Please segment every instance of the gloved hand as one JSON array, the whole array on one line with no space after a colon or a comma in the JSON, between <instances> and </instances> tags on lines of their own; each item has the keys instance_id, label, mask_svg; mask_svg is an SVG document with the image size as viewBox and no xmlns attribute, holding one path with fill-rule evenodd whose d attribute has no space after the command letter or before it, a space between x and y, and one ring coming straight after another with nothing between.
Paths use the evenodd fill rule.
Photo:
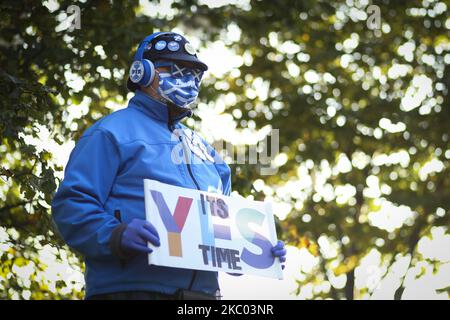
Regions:
<instances>
[{"instance_id":1,"label":"gloved hand","mask_svg":"<svg viewBox=\"0 0 450 320\"><path fill-rule=\"evenodd\" d=\"M284 242L280 240L279 240L275 246L271 249L273 256L279 258L279 259L282 264L282 269L286 268L285 267L284 262L286 262L286 255L287 251L286 251Z\"/></svg>"},{"instance_id":2,"label":"gloved hand","mask_svg":"<svg viewBox=\"0 0 450 320\"><path fill-rule=\"evenodd\" d=\"M121 244L121 251L130 253L134 251L149 253L153 252L153 250L147 246L148 241L155 246L160 246L160 242L158 233L154 226L150 223L144 220L140 219L133 219L127 226L125 230L123 231L120 244Z\"/></svg>"}]
</instances>

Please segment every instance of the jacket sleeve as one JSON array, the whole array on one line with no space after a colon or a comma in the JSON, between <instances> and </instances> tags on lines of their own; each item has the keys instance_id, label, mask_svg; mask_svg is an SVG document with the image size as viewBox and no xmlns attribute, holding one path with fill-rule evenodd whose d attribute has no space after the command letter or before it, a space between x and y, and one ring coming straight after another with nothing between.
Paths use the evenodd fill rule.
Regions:
<instances>
[{"instance_id":1,"label":"jacket sleeve","mask_svg":"<svg viewBox=\"0 0 450 320\"><path fill-rule=\"evenodd\" d=\"M109 244L112 231L121 224L113 215L106 212L104 206L110 192L120 164L120 156L116 145L109 134L97 128L88 135L82 137L77 144L71 155L65 172L65 176L52 202L52 214L59 231L68 245L78 251L86 257L103 258L112 254Z\"/></svg>"}]
</instances>

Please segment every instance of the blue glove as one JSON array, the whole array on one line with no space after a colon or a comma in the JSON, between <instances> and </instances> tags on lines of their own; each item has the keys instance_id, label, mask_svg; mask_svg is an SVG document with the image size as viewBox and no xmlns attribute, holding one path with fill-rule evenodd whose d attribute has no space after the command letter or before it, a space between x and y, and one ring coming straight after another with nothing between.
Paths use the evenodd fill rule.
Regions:
<instances>
[{"instance_id":1,"label":"blue glove","mask_svg":"<svg viewBox=\"0 0 450 320\"><path fill-rule=\"evenodd\" d=\"M284 242L280 240L279 240L275 246L271 249L273 256L279 258L279 259L282 264L282 269L286 268L285 267L284 262L286 262L286 255L287 251L286 251Z\"/></svg>"},{"instance_id":2,"label":"blue glove","mask_svg":"<svg viewBox=\"0 0 450 320\"><path fill-rule=\"evenodd\" d=\"M120 245L121 243L121 251L126 252L135 251L147 253L151 253L154 251L146 245L149 242L155 246L160 246L160 242L158 233L154 226L150 223L144 220L140 219L133 219L127 226L122 234Z\"/></svg>"}]
</instances>

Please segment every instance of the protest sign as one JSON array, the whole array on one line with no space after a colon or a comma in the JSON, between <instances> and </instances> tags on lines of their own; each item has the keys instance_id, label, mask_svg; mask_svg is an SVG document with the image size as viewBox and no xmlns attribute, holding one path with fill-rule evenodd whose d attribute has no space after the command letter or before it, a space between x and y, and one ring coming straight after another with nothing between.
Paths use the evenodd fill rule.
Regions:
<instances>
[{"instance_id":1,"label":"protest sign","mask_svg":"<svg viewBox=\"0 0 450 320\"><path fill-rule=\"evenodd\" d=\"M153 180L144 179L146 219L155 226L160 236L161 247L155 247L148 245L155 250L149 256L149 264L181 268L249 274L282 279L281 263L272 256L271 249L277 242L274 220L271 204L269 203L228 196L169 185Z\"/></svg>"}]
</instances>

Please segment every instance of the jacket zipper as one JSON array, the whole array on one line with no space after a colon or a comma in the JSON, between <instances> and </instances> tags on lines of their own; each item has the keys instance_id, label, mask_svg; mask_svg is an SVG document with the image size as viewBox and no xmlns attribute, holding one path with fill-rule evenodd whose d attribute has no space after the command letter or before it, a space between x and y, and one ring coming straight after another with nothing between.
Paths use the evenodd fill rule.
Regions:
<instances>
[{"instance_id":1,"label":"jacket zipper","mask_svg":"<svg viewBox=\"0 0 450 320\"><path fill-rule=\"evenodd\" d=\"M188 154L186 149L185 144L181 135L178 136L178 137L182 144L183 148L183 152L185 156L186 164L188 171L189 174L197 189L197 190L201 190L197 181L194 176L191 168L189 159L187 159ZM194 270L193 273L190 283L188 287L188 290L192 290L193 285L197 276L197 270ZM172 133L175 127L171 124L169 124L169 129Z\"/></svg>"}]
</instances>

